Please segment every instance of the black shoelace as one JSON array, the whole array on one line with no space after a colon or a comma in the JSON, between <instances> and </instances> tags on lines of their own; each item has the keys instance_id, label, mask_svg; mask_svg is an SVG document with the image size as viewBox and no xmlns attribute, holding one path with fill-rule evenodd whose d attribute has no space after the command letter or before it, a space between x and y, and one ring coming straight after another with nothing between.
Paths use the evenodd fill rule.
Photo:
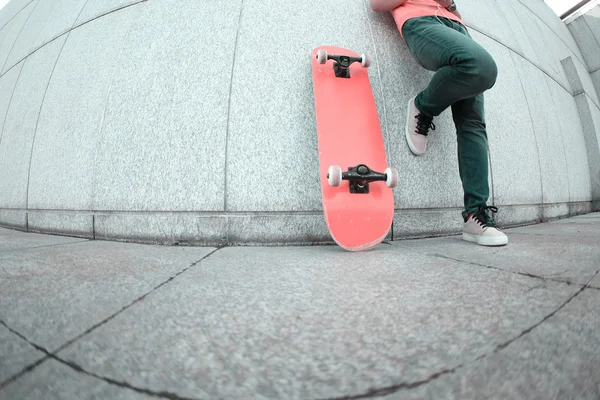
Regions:
<instances>
[{"instance_id":1,"label":"black shoelace","mask_svg":"<svg viewBox=\"0 0 600 400\"><path fill-rule=\"evenodd\" d=\"M498 213L498 208L494 206L484 206L486 207L481 207L478 211L474 213L473 218L476 218L476 221L483 227L496 227L495 221L494 221L493 217L488 214L488 211L491 211L493 213Z\"/></svg>"},{"instance_id":2,"label":"black shoelace","mask_svg":"<svg viewBox=\"0 0 600 400\"><path fill-rule=\"evenodd\" d=\"M433 118L420 113L414 117L417 119L417 133L426 136L428 136L428 132L431 128L431 130L435 130L435 126L432 121L433 121Z\"/></svg>"}]
</instances>

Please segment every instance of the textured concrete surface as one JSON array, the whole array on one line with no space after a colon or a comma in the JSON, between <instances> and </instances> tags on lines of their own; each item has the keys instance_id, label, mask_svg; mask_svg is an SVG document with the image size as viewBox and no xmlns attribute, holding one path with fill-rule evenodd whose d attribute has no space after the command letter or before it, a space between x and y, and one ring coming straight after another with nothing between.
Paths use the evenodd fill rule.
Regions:
<instances>
[{"instance_id":1,"label":"textured concrete surface","mask_svg":"<svg viewBox=\"0 0 600 400\"><path fill-rule=\"evenodd\" d=\"M68 341L82 334L96 323L118 312L149 291L204 257L211 249L143 247L137 245L79 241L72 239L70 243L45 245L18 251L7 249L0 252L0 264L2 268L2 279L0 289L3 295L0 319L19 332L50 351L55 350Z\"/></svg>"},{"instance_id":2,"label":"textured concrete surface","mask_svg":"<svg viewBox=\"0 0 600 400\"><path fill-rule=\"evenodd\" d=\"M3 325L0 325L0 382L4 382L24 369L39 360L46 356L44 353L31 346L28 342L12 332ZM5 395L0 392L0 397Z\"/></svg>"},{"instance_id":3,"label":"textured concrete surface","mask_svg":"<svg viewBox=\"0 0 600 400\"><path fill-rule=\"evenodd\" d=\"M597 39L600 38L600 23L597 21L600 16L600 6L597 6L595 9L591 10L587 16L585 15L578 18L569 23L568 27L581 50L584 60L590 71L594 71L600 69L600 44Z\"/></svg>"},{"instance_id":4,"label":"textured concrete surface","mask_svg":"<svg viewBox=\"0 0 600 400\"><path fill-rule=\"evenodd\" d=\"M510 245L499 248L483 248L455 237L394 242L364 253L348 253L335 246L295 247L167 247L90 241L0 230L6 240L0 251L0 336L4 339L0 348L0 399L76 398L125 399L166 398L171 399L250 398L322 399L386 397L390 399L419 398L598 398L600 381L600 343L598 339L600 291L592 286L600 282L600 213L595 213L524 228L508 229Z\"/></svg>"},{"instance_id":5,"label":"textured concrete surface","mask_svg":"<svg viewBox=\"0 0 600 400\"><path fill-rule=\"evenodd\" d=\"M25 24L35 7L36 1L33 1L25 6L21 11L12 18L9 24L5 28L7 32L1 44L0 42L0 71L4 75L7 71L6 67L8 58L11 52L14 48L15 43L22 31Z\"/></svg>"},{"instance_id":6,"label":"textured concrete surface","mask_svg":"<svg viewBox=\"0 0 600 400\"><path fill-rule=\"evenodd\" d=\"M417 64L401 39L391 15L373 13L366 0L313 0L297 3L231 1L217 6L214 1L138 0L12 0L0 13L0 170L8 172L0 175L0 224L32 231L155 243L315 243L326 239L317 173L318 157L309 58L311 48L324 43L346 47L372 55L370 76L387 149L388 163L400 171L400 184L394 192L396 210L394 232L398 238L459 232L460 219L454 217L464 201L457 166L455 131L449 110L436 119L427 155L415 158L408 149L404 136L406 101L426 86L432 74ZM515 225L570 215L572 208L596 199L596 157L583 158L591 134L599 138L596 110L600 103L586 58L577 37L541 0L508 0L499 8L494 0L462 0L459 6L472 36L494 56L500 69L497 85L486 94L486 119L489 129L492 202L507 208L504 223ZM586 40L597 31L597 20L584 17ZM581 113L582 103L597 107ZM441 227L432 215L442 216ZM573 59L566 70L563 59ZM422 224L420 214L429 215ZM570 85L576 75L578 86Z\"/></svg>"},{"instance_id":7,"label":"textured concrete surface","mask_svg":"<svg viewBox=\"0 0 600 400\"><path fill-rule=\"evenodd\" d=\"M0 168L6 176L10 176L14 178L6 180L0 192L0 202L4 207L26 209L28 196L27 192L29 176L30 161L40 110L45 95L48 82L64 42L64 38L60 38L41 49L22 63L22 68L13 68L11 74L20 72L19 79L14 89L6 116L3 132L0 141Z\"/></svg>"},{"instance_id":8,"label":"textured concrete surface","mask_svg":"<svg viewBox=\"0 0 600 400\"><path fill-rule=\"evenodd\" d=\"M31 161L28 204L31 209L72 209L85 210L92 209L93 190L95 183L95 164L89 162L97 157L100 128L104 115L106 99L118 61L118 54L131 23L140 10L133 8L128 8L122 11L97 20L70 33L56 65L48 86L44 102L40 112Z\"/></svg>"}]
</instances>

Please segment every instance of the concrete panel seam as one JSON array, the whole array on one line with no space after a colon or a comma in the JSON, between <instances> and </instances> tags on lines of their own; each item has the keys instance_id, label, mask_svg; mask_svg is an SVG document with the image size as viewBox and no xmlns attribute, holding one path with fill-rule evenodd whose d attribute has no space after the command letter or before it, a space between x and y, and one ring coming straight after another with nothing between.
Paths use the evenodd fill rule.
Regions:
<instances>
[{"instance_id":1,"label":"concrete panel seam","mask_svg":"<svg viewBox=\"0 0 600 400\"><path fill-rule=\"evenodd\" d=\"M535 130L535 127L533 123L533 116L531 112L530 101L527 96L523 83L522 79L521 74L517 73L522 90L526 101L527 107L531 122L532 130L536 147L536 157L538 162L538 166L540 173L541 200L541 204L545 204L544 203L543 176L539 151L539 147L537 137ZM515 65L514 59L513 52L511 52L511 57Z\"/></svg>"},{"instance_id":2,"label":"concrete panel seam","mask_svg":"<svg viewBox=\"0 0 600 400\"><path fill-rule=\"evenodd\" d=\"M238 17L238 26L235 39L233 52L232 63L230 78L230 83L228 99L225 145L224 168L223 208L227 212L228 180L228 164L229 146L232 100L232 96L234 77L239 38L241 30L244 5L244 0L241 0L240 11Z\"/></svg>"},{"instance_id":3,"label":"concrete panel seam","mask_svg":"<svg viewBox=\"0 0 600 400\"><path fill-rule=\"evenodd\" d=\"M29 19L32 16L35 9L40 3L39 0L34 6L29 14L26 19L18 34L15 38L10 50L8 51L6 60L5 61L0 70L1 71L3 70L7 63L14 48L14 47L18 40Z\"/></svg>"},{"instance_id":4,"label":"concrete panel seam","mask_svg":"<svg viewBox=\"0 0 600 400\"><path fill-rule=\"evenodd\" d=\"M113 13L148 1L149 0L140 0L134 3L123 6L105 13L99 15L91 19L72 26L70 29L49 40L49 41L36 48L9 68L8 68L4 74L0 74L0 78L11 70L22 61L26 59L41 49L58 39L65 35L68 35L71 31L79 28L95 20ZM86 5L84 5L77 17L78 19Z\"/></svg>"},{"instance_id":5,"label":"concrete panel seam","mask_svg":"<svg viewBox=\"0 0 600 400\"><path fill-rule=\"evenodd\" d=\"M65 46L68 41L70 33L74 27L72 26L70 30L65 34L67 35L62 45L52 69L48 82L46 86L38 114L38 117L36 121L36 125L33 136L30 155L29 162L27 182L26 191L26 207L29 208L29 190L31 174L31 170L33 158L33 154L35 146L35 141L37 134L38 127L41 114L47 94L49 86L55 71L55 69L61 56L63 50ZM73 24L74 25L77 20L81 14L86 5L89 0L86 0L83 6L80 10ZM29 229L29 226L26 227Z\"/></svg>"},{"instance_id":6,"label":"concrete panel seam","mask_svg":"<svg viewBox=\"0 0 600 400\"><path fill-rule=\"evenodd\" d=\"M20 69L14 84L11 94L3 120L2 127L0 130L0 145L1 145L6 121L10 110L10 106L20 77L22 70L23 70L24 62L23 62Z\"/></svg>"},{"instance_id":7,"label":"concrete panel seam","mask_svg":"<svg viewBox=\"0 0 600 400\"><path fill-rule=\"evenodd\" d=\"M519 1L523 6L529 10L531 14L532 14L552 31L553 34L558 37L558 39L562 41L565 46L570 50L571 50L568 44L558 35L556 33L553 28L548 25L543 19L538 16L536 12L535 12L524 3L523 1L519 0ZM583 63L583 62L576 54L571 51L574 56L581 62ZM569 30L569 35L570 33L572 37L572 35ZM561 22L564 24L563 20Z\"/></svg>"},{"instance_id":8,"label":"concrete panel seam","mask_svg":"<svg viewBox=\"0 0 600 400\"><path fill-rule=\"evenodd\" d=\"M98 132L96 139L96 145L94 151L94 155L91 190L91 208L93 211L96 207L97 187L97 168L98 152L101 147L100 146L104 129L108 104L113 85L114 79L118 66L115 66L112 72L107 91L104 103L101 119L99 123ZM131 24L124 36L124 40L126 41L131 31L133 24ZM115 58L120 59L125 47L123 45ZM128 7L122 7L111 12L114 12ZM85 7L85 5L80 12L80 15ZM98 18L95 18L87 22L89 22ZM148 0L143 0L140 2L144 2ZM78 26L85 25L83 23ZM139 4L139 2L134 4ZM78 16L76 20L80 17ZM128 6L134 5L132 4Z\"/></svg>"},{"instance_id":9,"label":"concrete panel seam","mask_svg":"<svg viewBox=\"0 0 600 400\"><path fill-rule=\"evenodd\" d=\"M0 40L0 48L4 43L5 42L7 35L8 37L8 34L4 36L4 39L3 37L1 42Z\"/></svg>"},{"instance_id":10,"label":"concrete panel seam","mask_svg":"<svg viewBox=\"0 0 600 400\"><path fill-rule=\"evenodd\" d=\"M22 11L30 4L36 0L31 0L27 3L12 17L1 27L0 26L0 30L1 30L6 26Z\"/></svg>"},{"instance_id":11,"label":"concrete panel seam","mask_svg":"<svg viewBox=\"0 0 600 400\"><path fill-rule=\"evenodd\" d=\"M75 23L71 29L72 30L76 29L91 22L108 15L122 10L148 1L149 0L139 0L139 1L119 7L115 9L106 12L98 15L88 20L82 22L78 24ZM82 9L76 20L77 21L86 5L89 0L87 0L86 3Z\"/></svg>"},{"instance_id":12,"label":"concrete panel seam","mask_svg":"<svg viewBox=\"0 0 600 400\"><path fill-rule=\"evenodd\" d=\"M586 18L582 18L584 23L592 37L593 37L597 44L597 48L600 48L600 41L596 35L593 32ZM585 63L583 64L587 66L587 71L591 74L589 66L588 67Z\"/></svg>"},{"instance_id":13,"label":"concrete panel seam","mask_svg":"<svg viewBox=\"0 0 600 400\"><path fill-rule=\"evenodd\" d=\"M30 155L29 160L28 174L26 186L26 208L29 209L29 189L30 183L33 154L35 148L35 144L39 123L41 114L47 94L50 83L54 74L55 69L57 65L63 50L68 40L70 32L67 32L67 36L62 45L52 69L52 71L48 79L42 100L40 106L32 140Z\"/></svg>"},{"instance_id":14,"label":"concrete panel seam","mask_svg":"<svg viewBox=\"0 0 600 400\"><path fill-rule=\"evenodd\" d=\"M7 326L5 322L0 319L0 324L5 326L9 331L18 336L32 346L47 355L25 368L3 382L0 382L0 390L26 373L34 369L47 359L52 359L72 369L77 372L94 377L114 386L130 389L135 392L150 395L154 397L160 397L174 399L185 399L175 394L163 391L159 393L151 390L134 386L124 381L120 381L99 375L95 373L87 371L80 366L70 361L61 358L57 355L63 350L74 343L98 328L104 325L110 321L147 297L183 274L191 268L199 264L223 248L217 247L199 260L182 269L159 284L120 309L89 328L75 337L71 339L52 352L45 348L31 341L18 332Z\"/></svg>"},{"instance_id":15,"label":"concrete panel seam","mask_svg":"<svg viewBox=\"0 0 600 400\"><path fill-rule=\"evenodd\" d=\"M561 134L560 137L563 148L562 151L564 157L565 165L565 166L567 170L567 178L568 182L567 187L568 192L569 200L571 200L571 192L570 187L571 187L569 179L569 175L568 171L569 167L567 159L567 155L565 143L564 139L564 135ZM559 115L559 113L554 100L554 96L552 96L552 91L549 84L549 83L546 77L545 82L546 84L553 104L554 110L555 115ZM543 197L543 192L542 195Z\"/></svg>"}]
</instances>

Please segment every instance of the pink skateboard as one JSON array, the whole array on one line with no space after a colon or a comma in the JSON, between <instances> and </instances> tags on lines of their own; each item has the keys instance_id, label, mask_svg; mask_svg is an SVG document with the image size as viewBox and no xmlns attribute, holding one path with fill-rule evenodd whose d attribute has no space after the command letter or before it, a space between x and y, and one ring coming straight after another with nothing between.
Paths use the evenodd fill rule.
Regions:
<instances>
[{"instance_id":1,"label":"pink skateboard","mask_svg":"<svg viewBox=\"0 0 600 400\"><path fill-rule=\"evenodd\" d=\"M321 186L324 214L329 231L336 243L348 251L364 251L374 248L384 240L390 230L394 213L394 202L392 190L398 183L398 171L388 166L380 124L367 70L371 60L365 55L360 56L349 50L337 47L319 46L312 51L312 69L317 128Z\"/></svg>"}]
</instances>

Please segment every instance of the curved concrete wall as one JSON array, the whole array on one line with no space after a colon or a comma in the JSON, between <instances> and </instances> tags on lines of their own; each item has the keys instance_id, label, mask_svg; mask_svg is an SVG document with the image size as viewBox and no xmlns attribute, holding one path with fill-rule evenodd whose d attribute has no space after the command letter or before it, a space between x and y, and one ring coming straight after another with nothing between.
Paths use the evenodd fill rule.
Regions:
<instances>
[{"instance_id":1,"label":"curved concrete wall","mask_svg":"<svg viewBox=\"0 0 600 400\"><path fill-rule=\"evenodd\" d=\"M116 0L97 2L82 0L12 0L0 14L0 224L28 230L113 239L171 243L278 243L331 241L322 214L309 54L313 47L323 44L337 45L368 53L374 58L370 73L391 165L399 168L401 183L395 191L396 213L392 238L453 233L461 229L462 194L457 165L455 134L449 110L438 119L428 155L413 158L402 135L405 100L425 86L432 74L416 65L399 36L391 16L372 13L366 0L234 0L230 1ZM600 131L600 102L578 46L566 26L539 0L506 0L500 8L494 0L460 0L459 6L474 38L493 54L499 66L498 84L485 96L490 145L492 201L502 209L497 219L504 225L523 224L594 209L594 185L585 133ZM573 96L583 93L587 115ZM582 89L572 88L576 80Z\"/></svg>"}]
</instances>

